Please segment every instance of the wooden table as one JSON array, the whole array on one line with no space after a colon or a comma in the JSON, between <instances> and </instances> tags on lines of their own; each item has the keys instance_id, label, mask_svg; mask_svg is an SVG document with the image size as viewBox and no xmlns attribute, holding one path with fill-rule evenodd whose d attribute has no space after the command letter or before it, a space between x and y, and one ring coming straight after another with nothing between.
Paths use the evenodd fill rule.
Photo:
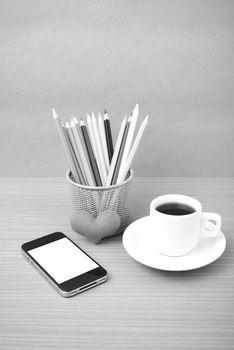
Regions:
<instances>
[{"instance_id":1,"label":"wooden table","mask_svg":"<svg viewBox=\"0 0 234 350\"><path fill-rule=\"evenodd\" d=\"M91 244L84 238L73 232L69 224L72 208L69 189L65 179L53 178L3 178L0 182L0 225L1 229L0 262L0 349L102 349L209 349L216 350L234 349L234 223L234 179L228 178L141 178L135 179L132 191L133 220L148 214L149 201L155 196L168 193L180 193L194 196L203 203L204 210L215 211L221 214L223 219L223 231L227 239L227 248L222 257L211 265L194 271L177 273L158 271L141 265L128 256L122 245L120 236L105 241L98 245ZM24 242L58 230L65 233L105 267L109 273L109 280L104 284L72 298L66 299L59 296L48 283L21 255L20 245Z\"/></svg>"}]
</instances>

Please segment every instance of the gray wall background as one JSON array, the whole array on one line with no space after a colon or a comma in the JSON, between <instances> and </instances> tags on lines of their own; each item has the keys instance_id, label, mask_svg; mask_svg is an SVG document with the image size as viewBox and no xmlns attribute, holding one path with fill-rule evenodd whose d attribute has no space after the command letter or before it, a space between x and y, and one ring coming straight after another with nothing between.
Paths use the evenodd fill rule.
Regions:
<instances>
[{"instance_id":1,"label":"gray wall background","mask_svg":"<svg viewBox=\"0 0 234 350\"><path fill-rule=\"evenodd\" d=\"M46 1L0 1L0 151L0 176L63 176L68 165L50 111L53 106L64 119L74 115L81 117L87 112L97 112L107 108L110 116L115 138L122 119L126 113L130 113L137 101L140 105L140 121L146 114L150 115L149 124L134 163L134 168L137 176L234 176L233 152L234 148L234 102L233 98L234 76L234 1L221 0L121 1L106 0L80 1Z\"/></svg>"}]
</instances>

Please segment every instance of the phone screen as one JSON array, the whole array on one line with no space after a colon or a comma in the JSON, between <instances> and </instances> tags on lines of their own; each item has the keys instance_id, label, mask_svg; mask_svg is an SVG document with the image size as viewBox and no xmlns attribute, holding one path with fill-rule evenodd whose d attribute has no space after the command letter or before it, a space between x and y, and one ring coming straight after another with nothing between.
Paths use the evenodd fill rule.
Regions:
<instances>
[{"instance_id":1,"label":"phone screen","mask_svg":"<svg viewBox=\"0 0 234 350\"><path fill-rule=\"evenodd\" d=\"M65 237L58 240L52 242L27 251L47 272L58 284L62 283L77 276L81 275L98 267L100 267L74 244L68 239Z\"/></svg>"}]
</instances>

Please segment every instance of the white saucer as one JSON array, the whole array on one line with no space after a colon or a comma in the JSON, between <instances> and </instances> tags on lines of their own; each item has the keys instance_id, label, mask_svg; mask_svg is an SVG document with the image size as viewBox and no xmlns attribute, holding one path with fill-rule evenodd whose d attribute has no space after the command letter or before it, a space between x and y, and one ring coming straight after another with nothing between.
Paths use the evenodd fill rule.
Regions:
<instances>
[{"instance_id":1,"label":"white saucer","mask_svg":"<svg viewBox=\"0 0 234 350\"><path fill-rule=\"evenodd\" d=\"M202 267L211 263L218 259L224 251L226 246L226 240L224 234L220 231L216 237L212 238L201 238L197 246L193 250L193 251L186 255L181 257L169 257L164 255L157 251L157 247L154 246L150 240L149 216L137 220L127 227L123 235L123 245L128 254L137 261L147 266L161 270L172 271L183 271L195 269Z\"/></svg>"}]
</instances>

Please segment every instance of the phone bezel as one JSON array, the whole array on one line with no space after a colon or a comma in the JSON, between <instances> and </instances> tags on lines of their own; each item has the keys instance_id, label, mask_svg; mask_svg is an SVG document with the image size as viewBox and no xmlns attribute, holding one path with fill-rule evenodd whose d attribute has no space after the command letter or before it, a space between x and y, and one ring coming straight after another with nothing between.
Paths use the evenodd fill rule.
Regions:
<instances>
[{"instance_id":1,"label":"phone bezel","mask_svg":"<svg viewBox=\"0 0 234 350\"><path fill-rule=\"evenodd\" d=\"M92 286L92 282L99 281L99 283L105 282L107 275L107 271L96 261L92 258L81 248L70 239L64 233L60 232L55 232L36 239L22 244L21 249L30 259L41 271L52 283L54 286L58 288L62 295L68 294L70 296L79 293L79 289L81 288L84 290L89 288L89 286L86 288L82 288L89 284ZM50 243L58 240L63 238L67 238L79 249L87 256L98 265L98 267L83 274L77 276L64 282L60 283L56 282L56 281L32 256L29 251L32 249L37 248Z\"/></svg>"}]
</instances>

